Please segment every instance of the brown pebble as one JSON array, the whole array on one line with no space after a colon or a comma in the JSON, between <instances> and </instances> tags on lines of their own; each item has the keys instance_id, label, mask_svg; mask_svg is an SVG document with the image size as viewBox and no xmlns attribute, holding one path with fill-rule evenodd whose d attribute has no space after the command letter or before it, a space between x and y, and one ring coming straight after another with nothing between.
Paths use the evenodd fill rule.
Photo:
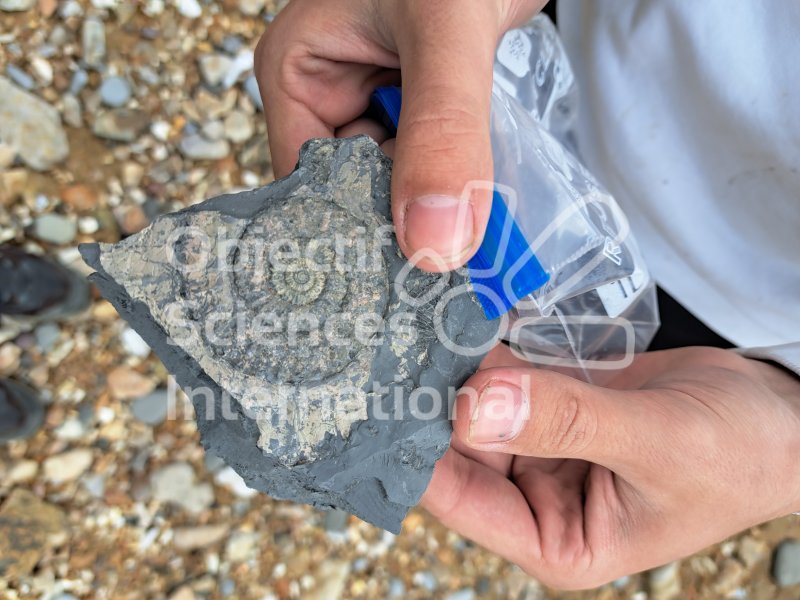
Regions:
<instances>
[{"instance_id":1,"label":"brown pebble","mask_svg":"<svg viewBox=\"0 0 800 600\"><path fill-rule=\"evenodd\" d=\"M72 208L77 211L87 211L96 207L98 200L97 194L89 186L82 184L76 184L68 187L62 191L61 196L63 202Z\"/></svg>"}]
</instances>

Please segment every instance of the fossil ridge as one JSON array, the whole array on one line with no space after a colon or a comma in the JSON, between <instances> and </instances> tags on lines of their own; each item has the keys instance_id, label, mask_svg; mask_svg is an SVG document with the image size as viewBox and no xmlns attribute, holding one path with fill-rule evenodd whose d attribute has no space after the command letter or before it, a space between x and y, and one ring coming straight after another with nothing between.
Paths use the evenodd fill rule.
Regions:
<instances>
[{"instance_id":1,"label":"fossil ridge","mask_svg":"<svg viewBox=\"0 0 800 600\"><path fill-rule=\"evenodd\" d=\"M447 449L451 432L447 411L454 392L474 371L496 336L499 324L487 321L470 288L465 270L437 276L409 267L391 232L390 192L391 162L367 136L340 140L312 140L302 147L298 168L286 178L258 190L219 197L157 219L149 228L114 245L82 245L83 259L97 271L90 279L154 350L192 400L204 447L230 464L250 486L276 497L347 511L396 533L407 510L418 502L431 477L434 465Z\"/></svg>"}]
</instances>

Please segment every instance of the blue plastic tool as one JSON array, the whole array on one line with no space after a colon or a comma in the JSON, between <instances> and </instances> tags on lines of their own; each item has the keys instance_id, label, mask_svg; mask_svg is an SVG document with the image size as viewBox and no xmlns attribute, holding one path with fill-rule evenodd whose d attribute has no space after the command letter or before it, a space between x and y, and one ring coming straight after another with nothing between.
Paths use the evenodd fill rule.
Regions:
<instances>
[{"instance_id":1,"label":"blue plastic tool","mask_svg":"<svg viewBox=\"0 0 800 600\"><path fill-rule=\"evenodd\" d=\"M477 253L468 263L470 278L475 293L488 320L495 319L506 313L521 299L537 290L549 281L549 275L542 267L509 210L501 194L495 188L489 220L483 242ZM400 116L402 95L400 87L381 87L374 92L372 105L392 134L396 134Z\"/></svg>"}]
</instances>

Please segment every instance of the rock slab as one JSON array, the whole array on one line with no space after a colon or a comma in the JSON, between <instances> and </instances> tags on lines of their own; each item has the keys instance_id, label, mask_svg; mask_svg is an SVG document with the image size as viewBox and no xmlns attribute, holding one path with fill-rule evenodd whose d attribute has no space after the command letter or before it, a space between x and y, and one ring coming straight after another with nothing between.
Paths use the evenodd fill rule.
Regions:
<instances>
[{"instance_id":1,"label":"rock slab","mask_svg":"<svg viewBox=\"0 0 800 600\"><path fill-rule=\"evenodd\" d=\"M303 147L298 168L290 176L258 190L219 197L158 219L147 229L114 245L83 245L83 259L97 271L91 278L109 301L155 351L193 401L204 447L233 467L250 487L280 498L345 510L396 533L408 509L417 503L428 484L436 461L446 452L450 437L449 406L458 388L472 374L497 337L498 324L485 319L464 270L442 275L422 272L406 262L392 233L390 203L391 162L371 139L361 136L344 140L312 140Z\"/></svg>"}]
</instances>

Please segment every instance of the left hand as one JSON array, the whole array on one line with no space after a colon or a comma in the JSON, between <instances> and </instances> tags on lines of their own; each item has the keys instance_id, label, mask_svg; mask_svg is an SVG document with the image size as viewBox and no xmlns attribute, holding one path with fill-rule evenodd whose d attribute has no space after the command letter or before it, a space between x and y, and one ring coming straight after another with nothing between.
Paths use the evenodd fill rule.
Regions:
<instances>
[{"instance_id":1,"label":"left hand","mask_svg":"<svg viewBox=\"0 0 800 600\"><path fill-rule=\"evenodd\" d=\"M547 585L572 589L591 587L686 556L753 525L800 510L800 380L770 364L744 358L732 352L709 348L689 348L643 354L607 387L598 387L552 372L535 369L513 357L506 346L497 347L467 384L457 400L452 447L438 464L422 504L444 524L515 563Z\"/></svg>"}]
</instances>

